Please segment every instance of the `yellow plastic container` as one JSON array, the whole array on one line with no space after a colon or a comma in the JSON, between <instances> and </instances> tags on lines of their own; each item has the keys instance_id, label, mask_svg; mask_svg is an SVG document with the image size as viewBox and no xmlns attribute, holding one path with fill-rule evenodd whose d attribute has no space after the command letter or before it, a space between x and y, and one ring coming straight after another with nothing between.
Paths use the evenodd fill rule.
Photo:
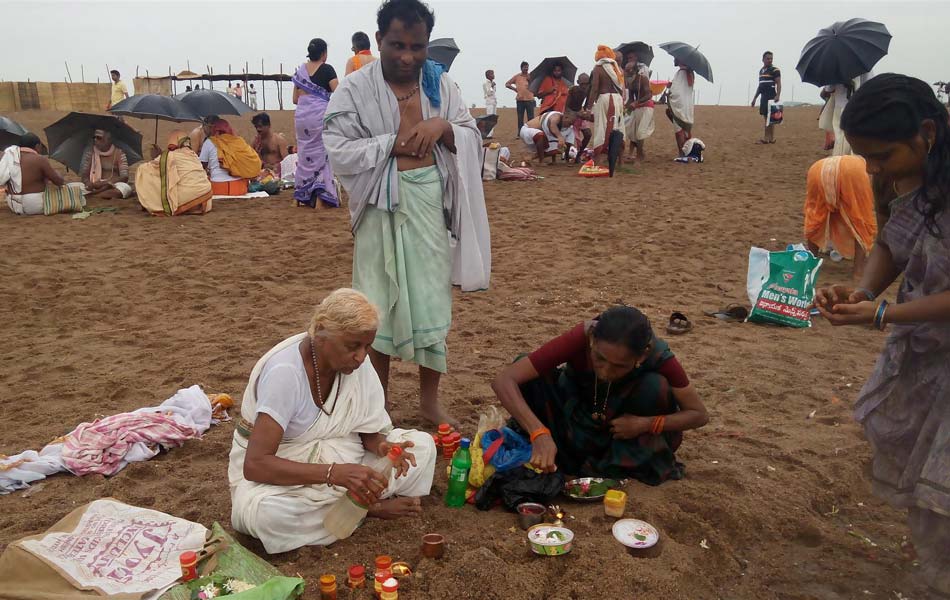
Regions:
<instances>
[{"instance_id":1,"label":"yellow plastic container","mask_svg":"<svg viewBox=\"0 0 950 600\"><path fill-rule=\"evenodd\" d=\"M627 495L624 491L616 490L608 490L604 498L604 504L605 514L608 516L619 518L623 517L626 505Z\"/></svg>"}]
</instances>

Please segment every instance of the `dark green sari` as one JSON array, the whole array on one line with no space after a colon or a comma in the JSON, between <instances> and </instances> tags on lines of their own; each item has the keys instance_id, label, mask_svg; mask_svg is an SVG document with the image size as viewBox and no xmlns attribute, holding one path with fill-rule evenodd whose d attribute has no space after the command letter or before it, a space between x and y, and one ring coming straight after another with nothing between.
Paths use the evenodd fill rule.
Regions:
<instances>
[{"instance_id":1,"label":"dark green sari","mask_svg":"<svg viewBox=\"0 0 950 600\"><path fill-rule=\"evenodd\" d=\"M682 479L685 467L676 461L674 453L682 441L681 432L664 432L660 434L644 434L635 439L614 440L610 431L610 421L622 415L651 416L672 414L678 410L670 384L658 371L662 363L674 357L667 343L656 338L650 356L635 370L609 386L603 382L596 383L598 398L594 400L595 372L577 372L567 365L548 375L522 385L521 391L530 408L551 432L558 449L556 464L561 471L572 475L620 478L635 478L650 485L657 485L668 479ZM604 420L595 419L592 415L600 410L603 402Z\"/></svg>"}]
</instances>

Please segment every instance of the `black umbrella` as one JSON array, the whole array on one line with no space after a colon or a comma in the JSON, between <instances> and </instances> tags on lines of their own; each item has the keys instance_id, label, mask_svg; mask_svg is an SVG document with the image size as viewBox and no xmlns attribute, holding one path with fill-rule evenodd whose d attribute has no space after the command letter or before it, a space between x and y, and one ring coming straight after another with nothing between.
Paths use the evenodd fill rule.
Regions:
<instances>
[{"instance_id":1,"label":"black umbrella","mask_svg":"<svg viewBox=\"0 0 950 600\"><path fill-rule=\"evenodd\" d=\"M124 151L130 165L142 160L142 135L128 125L113 116L72 112L45 129L50 149L50 157L60 162L75 172L79 173L84 152L93 144L93 133L97 128L110 132L114 145Z\"/></svg>"},{"instance_id":2,"label":"black umbrella","mask_svg":"<svg viewBox=\"0 0 950 600\"><path fill-rule=\"evenodd\" d=\"M19 144L20 137L28 132L28 130L15 121L6 117L0 116L0 150L12 145Z\"/></svg>"},{"instance_id":3,"label":"black umbrella","mask_svg":"<svg viewBox=\"0 0 950 600\"><path fill-rule=\"evenodd\" d=\"M460 50L453 38L440 38L429 41L428 50L428 58L440 63L445 66L446 70L449 70Z\"/></svg>"},{"instance_id":4,"label":"black umbrella","mask_svg":"<svg viewBox=\"0 0 950 600\"><path fill-rule=\"evenodd\" d=\"M497 113L492 115L482 115L475 118L477 128L481 135L482 139L486 139L488 135L494 128L497 125L498 117Z\"/></svg>"},{"instance_id":5,"label":"black umbrella","mask_svg":"<svg viewBox=\"0 0 950 600\"><path fill-rule=\"evenodd\" d=\"M889 44L892 36L883 24L857 18L835 23L829 27L821 29L816 37L809 41L804 48L796 68L804 82L811 83L819 86L850 83L855 77L870 72L877 62L888 53Z\"/></svg>"},{"instance_id":6,"label":"black umbrella","mask_svg":"<svg viewBox=\"0 0 950 600\"><path fill-rule=\"evenodd\" d=\"M712 83L713 77L711 66L705 56L699 52L698 47L695 48L683 42L674 41L661 44L659 46L678 60L680 64L689 68Z\"/></svg>"},{"instance_id":7,"label":"black umbrella","mask_svg":"<svg viewBox=\"0 0 950 600\"><path fill-rule=\"evenodd\" d=\"M155 142L157 145L158 133L158 120L166 120L176 122L196 121L200 122L202 118L197 115L184 103L173 97L156 94L146 94L142 95L135 95L123 100L112 107L108 112L120 116L127 116L145 119L155 118Z\"/></svg>"},{"instance_id":8,"label":"black umbrella","mask_svg":"<svg viewBox=\"0 0 950 600\"><path fill-rule=\"evenodd\" d=\"M626 54L632 52L636 53L640 62L646 64L647 66L651 65L654 56L654 52L651 46L641 41L637 41L633 42L628 42L617 47L614 49L626 57Z\"/></svg>"},{"instance_id":9,"label":"black umbrella","mask_svg":"<svg viewBox=\"0 0 950 600\"><path fill-rule=\"evenodd\" d=\"M210 116L231 115L240 116L254 111L247 104L233 96L217 90L207 89L200 89L195 91L183 93L173 97L182 102L197 116L201 118Z\"/></svg>"},{"instance_id":10,"label":"black umbrella","mask_svg":"<svg viewBox=\"0 0 950 600\"><path fill-rule=\"evenodd\" d=\"M559 57L549 57L544 59L530 72L529 77L530 81L529 88L532 92L537 93L544 78L551 74L555 63L559 63L563 66L562 78L568 86L573 85L574 79L578 68L565 56Z\"/></svg>"}]
</instances>

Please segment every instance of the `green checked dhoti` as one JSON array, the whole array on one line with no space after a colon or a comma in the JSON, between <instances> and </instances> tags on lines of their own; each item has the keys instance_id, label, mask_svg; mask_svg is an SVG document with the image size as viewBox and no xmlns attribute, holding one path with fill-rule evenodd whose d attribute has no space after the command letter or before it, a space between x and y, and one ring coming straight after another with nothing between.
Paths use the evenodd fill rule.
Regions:
<instances>
[{"instance_id":1,"label":"green checked dhoti","mask_svg":"<svg viewBox=\"0 0 950 600\"><path fill-rule=\"evenodd\" d=\"M437 167L431 166L399 173L399 205L395 211L372 208L367 209L356 231L353 264L353 287L365 294L380 309L381 321L372 347L376 350L445 374L447 368L445 340L451 324L451 255L443 208L443 186Z\"/></svg>"}]
</instances>

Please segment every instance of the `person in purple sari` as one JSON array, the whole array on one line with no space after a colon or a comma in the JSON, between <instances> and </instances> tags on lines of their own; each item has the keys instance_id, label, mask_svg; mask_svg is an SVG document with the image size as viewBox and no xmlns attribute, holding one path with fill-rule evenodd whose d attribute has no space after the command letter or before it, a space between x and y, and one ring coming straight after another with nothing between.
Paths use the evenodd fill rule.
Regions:
<instances>
[{"instance_id":1,"label":"person in purple sari","mask_svg":"<svg viewBox=\"0 0 950 600\"><path fill-rule=\"evenodd\" d=\"M314 207L336 207L340 205L331 167L323 140L324 115L332 93L339 83L335 69L327 63L327 44L323 39L315 38L308 45L308 61L300 65L293 77L295 112L295 127L298 150L294 197L298 204Z\"/></svg>"},{"instance_id":2,"label":"person in purple sari","mask_svg":"<svg viewBox=\"0 0 950 600\"><path fill-rule=\"evenodd\" d=\"M883 331L889 324L892 328L873 372L857 399L855 416L863 426L872 450L871 476L874 493L896 507L907 509L911 538L920 561L922 581L940 597L950 597L950 209L950 116L927 83L904 75L884 74L871 79L852 96L842 116L841 127L854 152L864 157L873 183L880 232L859 287L835 286L817 291L816 307L833 325L871 325ZM894 304L879 298L902 273L904 277Z\"/></svg>"}]
</instances>

